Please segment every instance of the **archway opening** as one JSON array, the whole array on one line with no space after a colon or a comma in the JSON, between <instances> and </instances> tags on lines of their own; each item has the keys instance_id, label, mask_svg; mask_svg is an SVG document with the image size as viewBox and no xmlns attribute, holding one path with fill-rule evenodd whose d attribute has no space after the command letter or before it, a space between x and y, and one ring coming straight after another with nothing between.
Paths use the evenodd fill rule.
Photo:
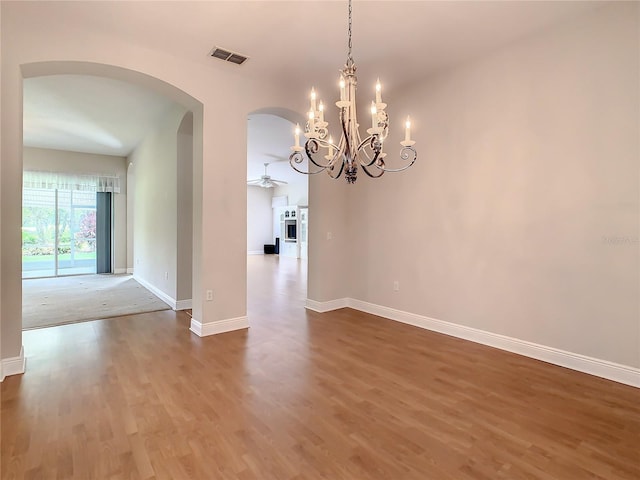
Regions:
<instances>
[{"instance_id":1,"label":"archway opening","mask_svg":"<svg viewBox=\"0 0 640 480\"><path fill-rule=\"evenodd\" d=\"M200 258L201 251L194 251L198 244L193 242L194 230L201 229L202 185L194 181L193 170L202 170L202 104L181 90L159 79L127 69L108 65L83 62L44 62L22 66L23 83L34 79L58 76L73 76L122 82L167 98L171 103L159 125L154 125L148 137L156 136L156 149L153 138L144 138L136 148L127 152L123 182L128 188L124 205L117 205L117 221L126 226L111 234L116 256L120 255L117 266L113 264L112 273L133 273L137 279L175 309L191 308L193 276L198 274L198 269L193 268L194 258ZM160 128L173 133L172 140L174 145L170 159L158 159L157 151L169 151L159 138L164 136L152 130ZM164 179L155 177L159 170L165 170ZM163 209L157 198L163 199L166 204ZM16 275L10 282L21 282ZM25 164L25 152L23 147L23 168ZM154 248L163 252L153 252Z\"/></svg>"},{"instance_id":2,"label":"archway opening","mask_svg":"<svg viewBox=\"0 0 640 480\"><path fill-rule=\"evenodd\" d=\"M248 313L252 315L252 303L265 296L276 298L280 296L299 302L302 307L306 298L309 219L309 181L308 176L297 173L290 166L288 157L290 153L295 125L305 121L300 114L281 108L265 108L249 113L247 120L247 291Z\"/></svg>"}]
</instances>

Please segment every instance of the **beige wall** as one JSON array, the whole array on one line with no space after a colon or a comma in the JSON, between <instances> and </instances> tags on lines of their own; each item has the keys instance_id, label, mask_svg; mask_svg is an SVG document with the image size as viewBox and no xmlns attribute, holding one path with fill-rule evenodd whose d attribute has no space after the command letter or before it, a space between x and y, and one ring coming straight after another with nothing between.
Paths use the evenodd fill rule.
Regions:
<instances>
[{"instance_id":1,"label":"beige wall","mask_svg":"<svg viewBox=\"0 0 640 480\"><path fill-rule=\"evenodd\" d=\"M2 351L3 359L20 356L22 323L21 314L21 246L20 229L21 225L22 155L22 87L20 71L16 68L9 69L4 66L11 60L7 50L7 40L4 35L7 18L3 2L0 6L3 10L1 20L2 67L0 71L1 81L1 100L2 108L0 112L2 128L0 135L2 139L1 149L0 178L2 182L0 189L0 205L2 209L0 213L0 244L2 251L0 266L0 284L2 288L0 308Z\"/></svg>"},{"instance_id":2,"label":"beige wall","mask_svg":"<svg viewBox=\"0 0 640 480\"><path fill-rule=\"evenodd\" d=\"M177 205L177 173L178 129L185 112L184 107L176 105L156 128L143 140L129 157L134 173L135 202L133 206L134 224L133 222L134 272L135 276L157 288L174 300L177 300Z\"/></svg>"},{"instance_id":3,"label":"beige wall","mask_svg":"<svg viewBox=\"0 0 640 480\"><path fill-rule=\"evenodd\" d=\"M23 147L23 160L24 170L28 170L86 174L97 174L116 175L120 180L121 193L113 194L113 242L113 253L114 271L122 273L126 270L127 260L127 248L126 244L127 230L127 193L126 158L113 156L73 152L29 147Z\"/></svg>"},{"instance_id":4,"label":"beige wall","mask_svg":"<svg viewBox=\"0 0 640 480\"><path fill-rule=\"evenodd\" d=\"M176 274L177 282L177 300L190 300L192 295L193 235L193 200L192 196L193 172L193 112L187 112L181 121L177 134L177 170L176 174L177 182L177 270Z\"/></svg>"},{"instance_id":5,"label":"beige wall","mask_svg":"<svg viewBox=\"0 0 640 480\"><path fill-rule=\"evenodd\" d=\"M133 187L135 184L135 169L132 164L127 158L127 185L131 186L127 193L127 203L126 207L127 217L127 231L126 242L127 260L126 269L127 273L133 273L134 262L133 247L133 232L134 216L135 194L135 190Z\"/></svg>"},{"instance_id":6,"label":"beige wall","mask_svg":"<svg viewBox=\"0 0 640 480\"><path fill-rule=\"evenodd\" d=\"M273 214L272 203L273 189L254 186L247 186L247 252L263 252L264 244L273 244ZM228 237L232 237L231 232L227 232Z\"/></svg>"},{"instance_id":7,"label":"beige wall","mask_svg":"<svg viewBox=\"0 0 640 480\"><path fill-rule=\"evenodd\" d=\"M1 262L2 254L2 228L0 223L0 380L4 378L2 359L5 358L2 353L2 344L3 346L2 337L2 300L3 296L2 279L2 260ZM1 156L3 151L2 148L2 132L3 116L1 112L3 111L2 106L2 95L0 95L0 220L2 217L1 213L2 211L2 179ZM2 90L2 76L0 71L0 93ZM0 28L2 24L2 10L0 7ZM0 37L0 47L2 42ZM0 58L1 56L1 47L0 49Z\"/></svg>"},{"instance_id":8,"label":"beige wall","mask_svg":"<svg viewBox=\"0 0 640 480\"><path fill-rule=\"evenodd\" d=\"M307 297L312 301L322 302L347 297L351 289L350 280L351 270L351 253L357 249L349 236L348 225L348 219L356 214L355 209L351 212L348 203L348 186L343 178L335 180L324 174L310 175L309 182L308 279L308 286Z\"/></svg>"},{"instance_id":9,"label":"beige wall","mask_svg":"<svg viewBox=\"0 0 640 480\"><path fill-rule=\"evenodd\" d=\"M393 132L385 147L391 156L400 138L402 119L412 113L419 157L412 170L373 181L363 178L349 192L350 202L357 205L349 219L355 261L352 296L361 300L629 366L640 367L639 256L639 189L638 185L640 81L637 2L608 6L424 83L389 101ZM393 280L400 281L400 292L393 292Z\"/></svg>"}]
</instances>

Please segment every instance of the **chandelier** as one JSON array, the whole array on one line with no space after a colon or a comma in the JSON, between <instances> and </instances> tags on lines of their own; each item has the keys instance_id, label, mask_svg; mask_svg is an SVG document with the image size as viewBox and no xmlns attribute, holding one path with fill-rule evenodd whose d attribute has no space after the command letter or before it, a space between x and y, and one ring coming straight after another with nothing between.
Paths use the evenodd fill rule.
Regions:
<instances>
[{"instance_id":1,"label":"chandelier","mask_svg":"<svg viewBox=\"0 0 640 480\"><path fill-rule=\"evenodd\" d=\"M383 151L383 144L388 134L389 124L388 116L385 110L387 105L381 101L381 85L378 79L375 88L375 101L371 101L371 128L367 129L367 137L361 140L356 112L356 66L352 57L352 1L348 1L348 51L347 60L340 77L340 100L336 102L339 112L339 118L342 132L338 144L334 142L327 129L328 125L324 118L324 104L317 100L315 89L311 89L309 117L304 130L305 140L304 147L300 145L300 125L296 125L294 136L295 141L289 161L293 169L300 173L310 175L325 171L333 178L339 178L343 172L348 183L352 184L356 182L358 166L370 177L378 178L386 172L399 172L407 169L416 161L417 153L410 135L411 124L408 116L405 125L405 138L401 143L400 158L406 164L399 168L387 168L384 159L387 155ZM309 162L309 171L304 171L299 167L305 160L304 152ZM319 160L320 155L325 160Z\"/></svg>"}]
</instances>

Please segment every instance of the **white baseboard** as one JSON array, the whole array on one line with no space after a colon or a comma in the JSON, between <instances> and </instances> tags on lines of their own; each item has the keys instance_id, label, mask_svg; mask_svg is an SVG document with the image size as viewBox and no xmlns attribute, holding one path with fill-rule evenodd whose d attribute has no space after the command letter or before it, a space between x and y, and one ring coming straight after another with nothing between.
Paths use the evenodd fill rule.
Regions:
<instances>
[{"instance_id":1,"label":"white baseboard","mask_svg":"<svg viewBox=\"0 0 640 480\"><path fill-rule=\"evenodd\" d=\"M192 318L191 323L190 330L197 335L201 337L224 333L237 330L249 328L248 318L245 316L235 318L222 320L203 324Z\"/></svg>"},{"instance_id":2,"label":"white baseboard","mask_svg":"<svg viewBox=\"0 0 640 480\"><path fill-rule=\"evenodd\" d=\"M255 250L253 251L249 251L248 250L247 255L264 255L264 251L262 250Z\"/></svg>"},{"instance_id":3,"label":"white baseboard","mask_svg":"<svg viewBox=\"0 0 640 480\"><path fill-rule=\"evenodd\" d=\"M22 345L19 356L2 359L0 366L0 382L4 380L6 376L21 374L25 373L26 367L26 360L24 354L24 348Z\"/></svg>"},{"instance_id":4,"label":"white baseboard","mask_svg":"<svg viewBox=\"0 0 640 480\"><path fill-rule=\"evenodd\" d=\"M640 369L628 366L522 340L473 328L383 306L349 298L345 298L324 302L318 302L307 299L306 308L322 313L340 308L349 307L360 311L403 323L511 352L610 380L640 388Z\"/></svg>"},{"instance_id":5,"label":"white baseboard","mask_svg":"<svg viewBox=\"0 0 640 480\"><path fill-rule=\"evenodd\" d=\"M191 309L192 307L192 299L187 299L183 300L177 300L176 303L174 310L184 310Z\"/></svg>"},{"instance_id":6,"label":"white baseboard","mask_svg":"<svg viewBox=\"0 0 640 480\"><path fill-rule=\"evenodd\" d=\"M125 274L127 273L127 269L125 268L114 268L113 274Z\"/></svg>"},{"instance_id":7,"label":"white baseboard","mask_svg":"<svg viewBox=\"0 0 640 480\"><path fill-rule=\"evenodd\" d=\"M176 300L167 294L151 284L145 280L138 277L134 275L134 279L157 296L164 302L171 307L174 311L190 309L192 308L192 299Z\"/></svg>"},{"instance_id":8,"label":"white baseboard","mask_svg":"<svg viewBox=\"0 0 640 480\"><path fill-rule=\"evenodd\" d=\"M307 298L306 301L305 308L316 312L323 313L334 310L347 307L350 299L346 298L331 300L332 301L321 302L317 301Z\"/></svg>"},{"instance_id":9,"label":"white baseboard","mask_svg":"<svg viewBox=\"0 0 640 480\"><path fill-rule=\"evenodd\" d=\"M134 279L143 286L149 290L153 293L174 310L176 310L177 304L176 300L171 297L167 294L145 280L135 275L134 274Z\"/></svg>"},{"instance_id":10,"label":"white baseboard","mask_svg":"<svg viewBox=\"0 0 640 480\"><path fill-rule=\"evenodd\" d=\"M134 269L132 268L126 268L126 273L128 274L132 274L134 273Z\"/></svg>"}]
</instances>

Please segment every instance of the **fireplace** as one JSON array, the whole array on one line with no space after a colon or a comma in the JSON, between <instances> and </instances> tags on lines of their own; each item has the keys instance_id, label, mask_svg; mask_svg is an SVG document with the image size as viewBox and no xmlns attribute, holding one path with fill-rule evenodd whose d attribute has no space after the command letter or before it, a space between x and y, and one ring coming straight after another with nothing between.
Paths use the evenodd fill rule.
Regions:
<instances>
[{"instance_id":1,"label":"fireplace","mask_svg":"<svg viewBox=\"0 0 640 480\"><path fill-rule=\"evenodd\" d=\"M285 242L296 242L297 238L297 229L296 220L295 219L291 220L285 220Z\"/></svg>"}]
</instances>

